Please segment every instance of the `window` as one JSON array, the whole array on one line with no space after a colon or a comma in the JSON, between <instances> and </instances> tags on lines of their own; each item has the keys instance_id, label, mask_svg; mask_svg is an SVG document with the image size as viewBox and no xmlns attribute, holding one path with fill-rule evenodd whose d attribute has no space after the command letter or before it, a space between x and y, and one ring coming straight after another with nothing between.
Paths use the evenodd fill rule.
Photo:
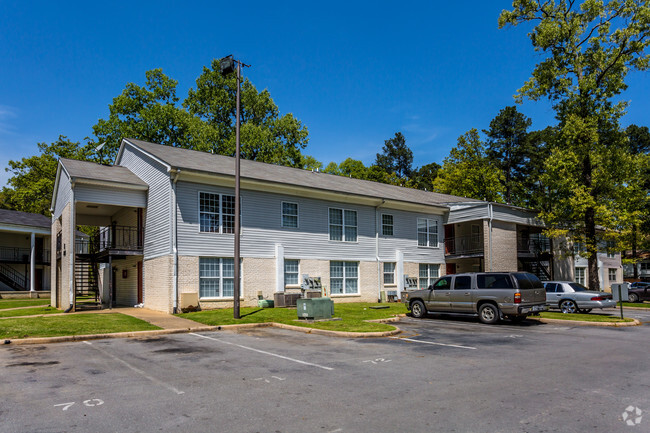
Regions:
<instances>
[{"instance_id":1,"label":"window","mask_svg":"<svg viewBox=\"0 0 650 433\"><path fill-rule=\"evenodd\" d=\"M358 294L358 269L359 263L357 262L330 261L330 288L331 294Z\"/></svg>"},{"instance_id":2,"label":"window","mask_svg":"<svg viewBox=\"0 0 650 433\"><path fill-rule=\"evenodd\" d=\"M546 283L544 284L545 288L545 291L548 293L552 293L556 292L557 283Z\"/></svg>"},{"instance_id":3,"label":"window","mask_svg":"<svg viewBox=\"0 0 650 433\"><path fill-rule=\"evenodd\" d=\"M445 277L441 278L435 283L434 290L449 290L451 289L451 285L452 277Z\"/></svg>"},{"instance_id":4,"label":"window","mask_svg":"<svg viewBox=\"0 0 650 433\"><path fill-rule=\"evenodd\" d=\"M394 220L393 215L387 214L382 214L382 235L385 236L393 236L394 232L393 228Z\"/></svg>"},{"instance_id":5,"label":"window","mask_svg":"<svg viewBox=\"0 0 650 433\"><path fill-rule=\"evenodd\" d=\"M438 247L438 228L437 221L432 219L418 218L417 222L418 238L418 246L431 247Z\"/></svg>"},{"instance_id":6,"label":"window","mask_svg":"<svg viewBox=\"0 0 650 433\"><path fill-rule=\"evenodd\" d=\"M298 203L282 202L282 217L281 226L287 228L298 228Z\"/></svg>"},{"instance_id":7,"label":"window","mask_svg":"<svg viewBox=\"0 0 650 433\"><path fill-rule=\"evenodd\" d=\"M478 274L477 277L477 287L480 289L496 289L513 288L514 286L509 274Z\"/></svg>"},{"instance_id":8,"label":"window","mask_svg":"<svg viewBox=\"0 0 650 433\"><path fill-rule=\"evenodd\" d=\"M225 233L234 233L235 211L234 212L235 200L234 196L215 194L213 193L199 192L199 212L200 232Z\"/></svg>"},{"instance_id":9,"label":"window","mask_svg":"<svg viewBox=\"0 0 650 433\"><path fill-rule=\"evenodd\" d=\"M586 280L585 279L585 269L587 268L581 267L576 267L575 270L575 281L580 284L585 285Z\"/></svg>"},{"instance_id":10,"label":"window","mask_svg":"<svg viewBox=\"0 0 650 433\"><path fill-rule=\"evenodd\" d=\"M330 208L329 211L329 239L334 241L353 242L357 241L357 211Z\"/></svg>"},{"instance_id":11,"label":"window","mask_svg":"<svg viewBox=\"0 0 650 433\"><path fill-rule=\"evenodd\" d=\"M383 276L384 284L387 285L391 285L395 284L395 270L396 264L393 262L385 262L383 265Z\"/></svg>"},{"instance_id":12,"label":"window","mask_svg":"<svg viewBox=\"0 0 650 433\"><path fill-rule=\"evenodd\" d=\"M419 264L419 288L424 289L428 288L439 276L439 265L431 264Z\"/></svg>"},{"instance_id":13,"label":"window","mask_svg":"<svg viewBox=\"0 0 650 433\"><path fill-rule=\"evenodd\" d=\"M469 276L460 276L455 278L454 287L455 290L469 290L472 288L471 283L471 277Z\"/></svg>"},{"instance_id":14,"label":"window","mask_svg":"<svg viewBox=\"0 0 650 433\"><path fill-rule=\"evenodd\" d=\"M615 246L615 242L611 241L607 241L607 246L606 244L607 251L607 255L605 255L609 258L614 258L616 254L616 253L614 250Z\"/></svg>"},{"instance_id":15,"label":"window","mask_svg":"<svg viewBox=\"0 0 650 433\"><path fill-rule=\"evenodd\" d=\"M234 291L234 259L230 258L213 258L201 257L199 260L199 277L200 281L199 294L201 298L216 298L233 297Z\"/></svg>"},{"instance_id":16,"label":"window","mask_svg":"<svg viewBox=\"0 0 650 433\"><path fill-rule=\"evenodd\" d=\"M609 281L616 281L617 277L617 269L615 268L610 268L609 267L608 272Z\"/></svg>"},{"instance_id":17,"label":"window","mask_svg":"<svg viewBox=\"0 0 650 433\"><path fill-rule=\"evenodd\" d=\"M299 260L292 260L284 259L284 279L285 285L297 285L300 283L299 278Z\"/></svg>"}]
</instances>

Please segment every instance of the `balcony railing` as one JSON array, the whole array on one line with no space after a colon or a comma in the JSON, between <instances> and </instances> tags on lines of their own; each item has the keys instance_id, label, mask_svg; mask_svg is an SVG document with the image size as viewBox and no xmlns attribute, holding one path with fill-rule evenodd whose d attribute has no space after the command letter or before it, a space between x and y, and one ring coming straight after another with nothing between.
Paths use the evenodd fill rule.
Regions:
<instances>
[{"instance_id":1,"label":"balcony railing","mask_svg":"<svg viewBox=\"0 0 650 433\"><path fill-rule=\"evenodd\" d=\"M30 263L30 248L26 248L10 247L0 246L0 261L16 263ZM38 264L50 263L50 250L41 250L36 252L35 262Z\"/></svg>"},{"instance_id":2,"label":"balcony railing","mask_svg":"<svg viewBox=\"0 0 650 433\"><path fill-rule=\"evenodd\" d=\"M479 254L484 253L484 244L482 235L471 235L467 236L459 236L447 238L444 240L445 244L445 255L460 255Z\"/></svg>"},{"instance_id":3,"label":"balcony railing","mask_svg":"<svg viewBox=\"0 0 650 433\"><path fill-rule=\"evenodd\" d=\"M536 254L542 252L551 252L551 243L550 239L540 235L541 236L518 237L517 242L517 248L519 253L529 253Z\"/></svg>"},{"instance_id":4,"label":"balcony railing","mask_svg":"<svg viewBox=\"0 0 650 433\"><path fill-rule=\"evenodd\" d=\"M143 232L134 227L122 226L112 226L101 228L99 234L87 239L78 239L75 244L75 252L78 254L93 254L109 250L137 251L143 249Z\"/></svg>"}]
</instances>

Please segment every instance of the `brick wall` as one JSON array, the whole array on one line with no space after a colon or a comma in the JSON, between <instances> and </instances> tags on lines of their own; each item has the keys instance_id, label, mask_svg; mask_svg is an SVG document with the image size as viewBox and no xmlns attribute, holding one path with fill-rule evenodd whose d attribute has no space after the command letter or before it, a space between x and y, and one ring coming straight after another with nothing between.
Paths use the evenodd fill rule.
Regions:
<instances>
[{"instance_id":1,"label":"brick wall","mask_svg":"<svg viewBox=\"0 0 650 433\"><path fill-rule=\"evenodd\" d=\"M143 265L143 278L144 282L143 289L143 300L145 308L164 312L171 313L173 308L173 296L172 292L173 286L173 258L170 254L152 259L144 260Z\"/></svg>"},{"instance_id":2,"label":"brick wall","mask_svg":"<svg viewBox=\"0 0 650 433\"><path fill-rule=\"evenodd\" d=\"M490 262L490 255L489 235L485 237L485 266L487 271L500 271L517 272L517 237L516 224L499 221L492 221L492 246L491 250L492 258ZM489 227L485 221L484 225L485 233L489 233ZM492 269L489 268L491 263Z\"/></svg>"}]
</instances>

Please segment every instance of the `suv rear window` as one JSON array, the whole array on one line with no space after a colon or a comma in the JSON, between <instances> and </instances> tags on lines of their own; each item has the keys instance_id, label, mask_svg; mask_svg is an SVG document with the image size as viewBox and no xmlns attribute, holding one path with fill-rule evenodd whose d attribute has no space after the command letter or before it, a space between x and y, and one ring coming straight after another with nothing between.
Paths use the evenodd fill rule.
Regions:
<instances>
[{"instance_id":1,"label":"suv rear window","mask_svg":"<svg viewBox=\"0 0 650 433\"><path fill-rule=\"evenodd\" d=\"M511 278L508 274L478 274L477 277L477 287L480 289L493 289L514 288Z\"/></svg>"},{"instance_id":2,"label":"suv rear window","mask_svg":"<svg viewBox=\"0 0 650 433\"><path fill-rule=\"evenodd\" d=\"M513 273L514 276L518 283L520 289L535 289L544 287L542 282L535 275L528 273Z\"/></svg>"}]
</instances>

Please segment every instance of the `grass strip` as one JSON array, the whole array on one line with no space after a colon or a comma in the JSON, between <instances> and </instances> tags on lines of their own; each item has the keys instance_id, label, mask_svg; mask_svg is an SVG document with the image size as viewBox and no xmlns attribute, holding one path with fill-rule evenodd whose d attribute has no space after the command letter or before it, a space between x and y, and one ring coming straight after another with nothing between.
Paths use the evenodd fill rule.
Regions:
<instances>
[{"instance_id":1,"label":"grass strip","mask_svg":"<svg viewBox=\"0 0 650 433\"><path fill-rule=\"evenodd\" d=\"M53 307L43 306L45 307L39 307L29 308L14 310L0 310L0 317L15 317L46 314L62 313L62 310L58 310Z\"/></svg>"},{"instance_id":2,"label":"grass strip","mask_svg":"<svg viewBox=\"0 0 650 433\"><path fill-rule=\"evenodd\" d=\"M572 321L600 322L614 323L617 322L632 322L635 320L628 318L622 319L618 316L614 316L594 314L579 314L555 312L543 312L539 314L542 318L563 320Z\"/></svg>"},{"instance_id":3,"label":"grass strip","mask_svg":"<svg viewBox=\"0 0 650 433\"><path fill-rule=\"evenodd\" d=\"M635 303L623 302L623 307L629 307L646 308L650 308L650 303L648 302L641 302ZM620 303L621 302L617 303L617 306L620 307Z\"/></svg>"},{"instance_id":4,"label":"grass strip","mask_svg":"<svg viewBox=\"0 0 650 433\"><path fill-rule=\"evenodd\" d=\"M366 322L372 320L391 318L398 314L403 314L407 312L405 305L400 303L392 303L384 304L390 308L382 309L372 309L371 307L379 305L375 303L339 303L334 305L334 316L342 320L316 322L312 323L297 320L298 316L295 308L256 308L246 307L240 309L240 319L234 319L232 308L196 312L180 314L179 316L204 324L218 326L234 324L257 323L266 323L273 322L318 329L347 332L382 332L394 330L394 326L386 324Z\"/></svg>"},{"instance_id":5,"label":"grass strip","mask_svg":"<svg viewBox=\"0 0 650 433\"><path fill-rule=\"evenodd\" d=\"M0 310L5 309L32 306L50 305L50 298L35 298L33 299L0 299Z\"/></svg>"},{"instance_id":6,"label":"grass strip","mask_svg":"<svg viewBox=\"0 0 650 433\"><path fill-rule=\"evenodd\" d=\"M11 339L37 337L67 336L74 335L101 334L120 332L129 332L162 329L149 323L136 318L118 313L108 313L104 314L75 314L64 316L29 318L3 319L0 323L0 339Z\"/></svg>"}]
</instances>

